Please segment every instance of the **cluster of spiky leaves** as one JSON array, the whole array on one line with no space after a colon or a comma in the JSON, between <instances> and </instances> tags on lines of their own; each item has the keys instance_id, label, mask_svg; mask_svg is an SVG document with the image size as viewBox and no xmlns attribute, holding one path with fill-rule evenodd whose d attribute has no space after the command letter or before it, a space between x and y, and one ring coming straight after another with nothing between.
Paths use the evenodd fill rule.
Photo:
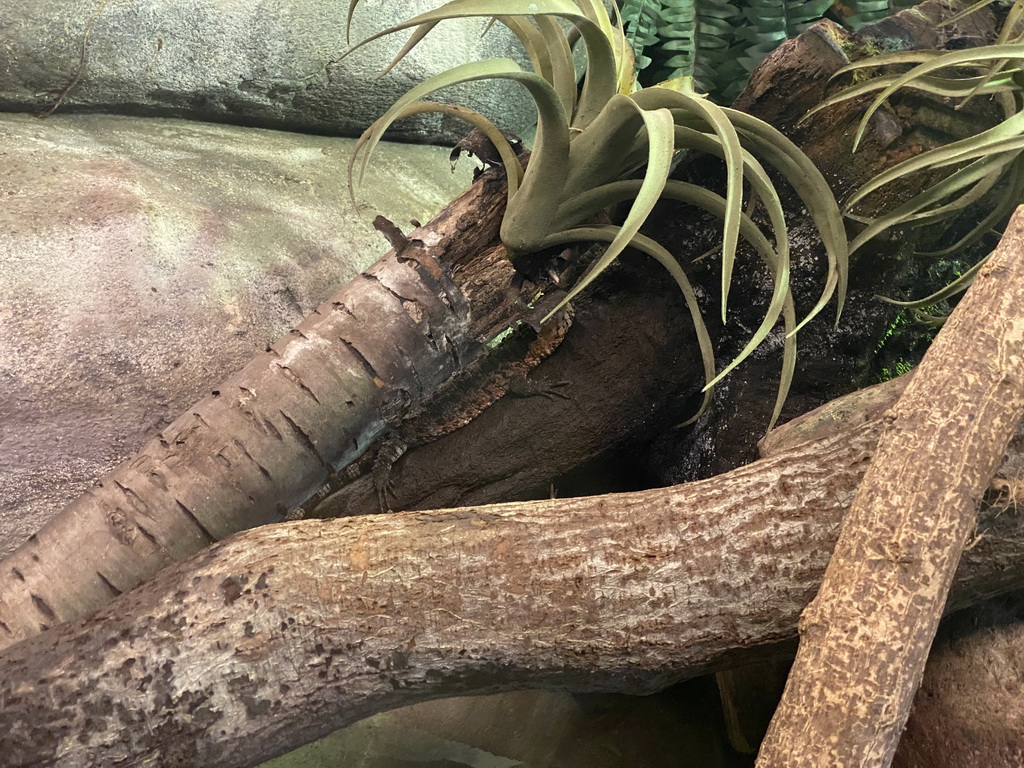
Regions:
<instances>
[{"instance_id":1,"label":"cluster of spiky leaves","mask_svg":"<svg viewBox=\"0 0 1024 768\"><path fill-rule=\"evenodd\" d=\"M731 102L744 86L748 76L779 44L798 35L811 24L829 15L852 29L912 5L914 0L850 0L846 4L833 0L624 0L622 10L625 32L633 48L642 83L651 83L692 75L697 87L722 104Z\"/></svg>"},{"instance_id":2,"label":"cluster of spiky leaves","mask_svg":"<svg viewBox=\"0 0 1024 768\"><path fill-rule=\"evenodd\" d=\"M464 64L428 79L402 97L362 135L352 162L365 170L370 154L392 122L414 113L436 111L459 116L488 135L501 155L508 181L508 200L499 235L511 254L529 253L572 242L604 242L608 247L564 299L569 302L605 271L628 246L652 257L668 271L683 294L695 326L707 380L705 405L712 385L749 355L782 319L786 333L782 378L775 413L779 413L795 367L795 332L821 310L838 290L840 310L847 280L847 242L839 209L823 176L795 145L771 126L747 114L723 108L694 93L687 79L636 90L632 51L619 24L612 21L602 0L455 0L381 32L362 43L405 29L414 32L394 61L398 61L438 23L451 18L484 17L506 26L522 43L534 71L525 71L511 58ZM721 313L724 322L737 247L741 237L759 255L773 276L774 288L765 317L739 356L716 375L712 345L692 286L680 264L660 243L638 232L657 202L666 197L711 213L723 221L721 269ZM503 78L523 85L535 100L539 118L534 150L525 171L505 137L491 121L475 111L421 100L428 94L459 82ZM828 255L828 276L819 301L798 325L789 283L790 263L786 223L778 193L764 168L767 163L789 181L806 206L820 232ZM669 178L671 166L682 150L708 153L725 161L726 195ZM578 29L588 62L581 88L577 88L570 42L559 19ZM745 189L757 200L771 226L771 240L743 209ZM591 223L599 212L627 201L630 208L621 226ZM350 0L349 18L359 1Z\"/></svg>"},{"instance_id":3,"label":"cluster of spiky leaves","mask_svg":"<svg viewBox=\"0 0 1024 768\"><path fill-rule=\"evenodd\" d=\"M855 77L873 69L886 68L885 73L872 76L845 88L818 106L810 114L849 99L875 94L860 123L855 139L855 149L862 139L871 118L899 88L908 88L940 98L957 100L959 109L976 97L991 97L1002 111L1002 122L973 136L922 153L894 166L870 180L847 201L846 215L867 225L851 244L851 253L886 230L945 226L970 206L986 199L990 207L984 218L956 242L929 255L943 257L959 252L1004 223L1015 208L1024 201L1024 10L1024 0L1017 0L1009 11L995 44L956 51L914 50L873 57L850 64L835 73L835 77L851 72ZM912 175L949 168L948 176L883 214L872 218L858 217L852 212L856 205L878 189ZM915 308L931 305L966 289L984 262L980 262L942 290L918 301L893 303ZM947 25L994 2L982 0L946 21ZM907 71L891 74L892 67Z\"/></svg>"}]
</instances>

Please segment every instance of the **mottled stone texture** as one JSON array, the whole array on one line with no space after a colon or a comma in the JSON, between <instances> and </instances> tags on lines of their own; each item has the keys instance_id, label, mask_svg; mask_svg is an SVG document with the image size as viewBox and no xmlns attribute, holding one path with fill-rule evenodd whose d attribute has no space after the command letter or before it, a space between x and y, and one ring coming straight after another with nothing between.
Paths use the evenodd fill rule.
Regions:
<instances>
[{"instance_id":1,"label":"mottled stone texture","mask_svg":"<svg viewBox=\"0 0 1024 768\"><path fill-rule=\"evenodd\" d=\"M349 45L344 34L348 0L153 0L68 2L64 0L5 0L0 5L0 36L3 40L4 67L0 67L0 110L44 112L60 100L60 110L82 110L179 117L339 135L357 135L405 91L425 78L456 65L479 59L522 55L518 41L499 24L482 37L483 21L470 19L440 24L400 65L383 79L377 76L407 39L403 33L372 44L339 62ZM507 130L522 132L536 121L532 102L520 86L506 81L488 81L447 89L441 98L484 112ZM363 0L353 19L352 42L442 4L437 0ZM392 135L401 141L440 142L457 139L467 131L462 123L425 115L410 121Z\"/></svg>"},{"instance_id":2,"label":"mottled stone texture","mask_svg":"<svg viewBox=\"0 0 1024 768\"><path fill-rule=\"evenodd\" d=\"M411 217L426 221L470 181L468 165L452 177L442 148L386 144L368 170L357 211L347 196L345 167L354 141L172 120L80 115L39 120L22 114L0 116L0 554L6 554L95 479L108 471L205 393L201 388L220 380L288 331L323 300L390 248L369 222L380 212L406 228Z\"/></svg>"}]
</instances>

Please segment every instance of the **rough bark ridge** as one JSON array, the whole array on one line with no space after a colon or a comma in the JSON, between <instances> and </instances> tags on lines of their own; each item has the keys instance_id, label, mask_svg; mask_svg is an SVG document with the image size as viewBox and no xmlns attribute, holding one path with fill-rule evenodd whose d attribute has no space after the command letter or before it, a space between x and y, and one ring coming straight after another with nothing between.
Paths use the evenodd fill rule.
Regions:
<instances>
[{"instance_id":1,"label":"rough bark ridge","mask_svg":"<svg viewBox=\"0 0 1024 768\"><path fill-rule=\"evenodd\" d=\"M765 654L765 647L795 636L798 614L813 595L837 535L841 518L870 460L881 424L870 412L839 402L818 425L815 439L793 429L787 449L713 480L632 494L282 524L244 532L170 569L90 617L62 625L8 649L0 657L3 746L0 765L105 766L121 762L242 767L267 759L375 712L428 698L529 687L654 692L677 680ZM1024 575L1024 521L999 507L985 511L986 536L967 553L957 575L950 609L1018 585Z\"/></svg>"},{"instance_id":2,"label":"rough bark ridge","mask_svg":"<svg viewBox=\"0 0 1024 768\"><path fill-rule=\"evenodd\" d=\"M515 318L516 297L530 285L513 286L514 273L496 240L503 202L502 183L490 173L425 227L415 230L400 256L392 252L323 304L292 332L172 423L152 442L75 501L6 560L0 576L0 648L96 608L163 568L240 529L280 520L321 486L328 473L357 457L383 430L379 407L400 388L409 393L412 407L480 349L480 344ZM458 266L460 284L448 273ZM471 314L466 292L474 296Z\"/></svg>"},{"instance_id":3,"label":"rough bark ridge","mask_svg":"<svg viewBox=\"0 0 1024 768\"><path fill-rule=\"evenodd\" d=\"M887 416L876 456L859 489L819 593L800 619L801 644L783 698L763 743L758 766L889 766L906 721L961 553L973 533L978 505L1024 412L1024 209L1017 209L996 252L945 325L895 408Z\"/></svg>"}]
</instances>

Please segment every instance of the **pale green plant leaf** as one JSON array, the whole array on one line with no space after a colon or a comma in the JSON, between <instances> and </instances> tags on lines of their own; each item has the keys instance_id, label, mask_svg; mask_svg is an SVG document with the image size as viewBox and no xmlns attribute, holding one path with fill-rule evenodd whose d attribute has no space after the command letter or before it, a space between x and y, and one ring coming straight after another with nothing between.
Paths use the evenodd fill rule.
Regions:
<instances>
[{"instance_id":1,"label":"pale green plant leaf","mask_svg":"<svg viewBox=\"0 0 1024 768\"><path fill-rule=\"evenodd\" d=\"M979 160L947 177L938 184L923 191L877 218L850 243L850 251L854 252L879 234L893 227L902 225L910 216L916 214L932 205L937 204L958 191L983 179L989 174L1012 162L1013 158L1002 156L995 156Z\"/></svg>"},{"instance_id":2,"label":"pale green plant leaf","mask_svg":"<svg viewBox=\"0 0 1024 768\"><path fill-rule=\"evenodd\" d=\"M710 382L714 376L715 365L713 345L704 322L696 296L690 283L684 272L674 257L662 246L652 239L636 233L628 245L652 257L672 276L684 297L694 325L702 360L706 382ZM619 236L620 228L608 225L597 227L583 227L567 230L550 236L545 242L549 246L585 241L610 242ZM691 423L705 410L713 391L705 386L703 401L696 415L681 426Z\"/></svg>"},{"instance_id":3,"label":"pale green plant leaf","mask_svg":"<svg viewBox=\"0 0 1024 768\"><path fill-rule=\"evenodd\" d=\"M556 97L549 85L539 76L533 73L524 73L516 62L510 59L496 59L488 61L461 65L427 79L410 90L395 102L384 115L372 124L360 141L365 143L365 151L358 178L361 182L371 155L387 129L409 106L437 90L459 83L485 79L504 78L516 80L528 88L538 103L544 102L547 110L561 110Z\"/></svg>"},{"instance_id":4,"label":"pale green plant leaf","mask_svg":"<svg viewBox=\"0 0 1024 768\"><path fill-rule=\"evenodd\" d=\"M442 113L464 121L477 128L487 137L498 152L506 172L508 196L510 200L517 192L523 176L523 167L510 143L500 129L481 113L465 107L426 101L420 101L407 106L394 118L395 120L421 113ZM360 154L367 145L374 129L372 125L361 135L354 148L348 166L348 186L350 195L355 203L353 174L355 165Z\"/></svg>"},{"instance_id":5,"label":"pale green plant leaf","mask_svg":"<svg viewBox=\"0 0 1024 768\"><path fill-rule=\"evenodd\" d=\"M873 101L866 111L857 130L854 141L854 150L862 140L871 116L900 88L911 83L917 78L945 68L966 65L979 65L984 62L990 62L1002 59L1024 59L1024 45L1008 44L947 52L921 64L893 80Z\"/></svg>"},{"instance_id":6,"label":"pale green plant leaf","mask_svg":"<svg viewBox=\"0 0 1024 768\"><path fill-rule=\"evenodd\" d=\"M549 313L548 318L574 298L605 270L632 241L660 198L669 174L674 153L674 124L671 114L667 109L645 110L633 105L643 119L649 143L649 155L645 176L625 220L603 254L569 292L559 305Z\"/></svg>"},{"instance_id":7,"label":"pale green plant leaf","mask_svg":"<svg viewBox=\"0 0 1024 768\"><path fill-rule=\"evenodd\" d=\"M743 170L742 148L734 125L727 117L722 108L705 99L686 91L687 85L675 89L669 83L667 87L658 86L637 92L633 97L636 103L647 109L655 108L682 109L705 123L717 136L721 143L726 169L727 209L723 227L721 314L724 322L726 316L728 295L735 258L735 252L739 234L738 229L739 215L742 209L742 192Z\"/></svg>"},{"instance_id":8,"label":"pale green plant leaf","mask_svg":"<svg viewBox=\"0 0 1024 768\"><path fill-rule=\"evenodd\" d=\"M924 298L910 301L900 301L876 294L875 298L887 303L911 309L921 309L937 303L967 290L980 270L991 257L991 252L956 279L938 291Z\"/></svg>"},{"instance_id":9,"label":"pale green plant leaf","mask_svg":"<svg viewBox=\"0 0 1024 768\"><path fill-rule=\"evenodd\" d=\"M1007 187L1004 193L998 196L992 210L965 235L954 243L947 247L936 251L923 252L919 255L940 258L957 253L987 234L1013 211L1019 202L1024 199L1024 162L1019 158L1014 162L1008 175Z\"/></svg>"},{"instance_id":10,"label":"pale green plant leaf","mask_svg":"<svg viewBox=\"0 0 1024 768\"><path fill-rule=\"evenodd\" d=\"M794 189L805 206L819 232L829 265L828 278L818 302L797 326L797 331L824 309L833 294L837 294L836 324L839 319L845 302L848 280L850 247L848 243L841 213L830 188L819 170L801 150L780 132L765 122L739 111L726 108L725 112L752 151L777 170Z\"/></svg>"},{"instance_id":11,"label":"pale green plant leaf","mask_svg":"<svg viewBox=\"0 0 1024 768\"><path fill-rule=\"evenodd\" d=\"M1024 111L995 126L972 137L924 152L900 163L875 176L861 187L845 204L848 209L873 192L885 185L919 171L966 161L989 154L1006 151L1020 142L1024 131Z\"/></svg>"}]
</instances>

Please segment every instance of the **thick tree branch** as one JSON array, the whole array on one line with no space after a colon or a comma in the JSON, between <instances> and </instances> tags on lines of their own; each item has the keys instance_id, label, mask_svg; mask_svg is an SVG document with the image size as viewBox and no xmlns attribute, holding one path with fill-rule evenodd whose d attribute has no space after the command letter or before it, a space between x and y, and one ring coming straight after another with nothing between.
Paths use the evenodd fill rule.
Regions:
<instances>
[{"instance_id":1,"label":"thick tree branch","mask_svg":"<svg viewBox=\"0 0 1024 768\"><path fill-rule=\"evenodd\" d=\"M496 238L504 201L502 181L489 173L427 225L414 231L399 255L394 250L319 307L294 330L184 413L132 458L122 463L6 559L0 573L0 648L96 608L167 566L238 530L281 520L322 485L329 472L359 456L382 432L381 405L400 388L408 393L412 407L482 349L480 345L523 314L530 284L518 279Z\"/></svg>"},{"instance_id":2,"label":"thick tree branch","mask_svg":"<svg viewBox=\"0 0 1024 768\"><path fill-rule=\"evenodd\" d=\"M801 644L782 699L762 746L758 766L889 766L906 721L962 550L974 533L978 506L1024 410L1024 209L1017 209L995 254L945 324L895 408L886 417L876 456L859 489L817 597L800 620Z\"/></svg>"},{"instance_id":3,"label":"thick tree branch","mask_svg":"<svg viewBox=\"0 0 1024 768\"><path fill-rule=\"evenodd\" d=\"M557 686L578 690L655 691L674 681L766 652L765 646L794 637L797 618L817 587L847 506L872 454L881 422L847 418L834 434L809 440L794 431L796 445L715 479L678 487L623 495L284 524L245 532L173 567L93 616L63 625L6 650L0 658L0 697L5 743L0 765L109 765L120 759L240 767L280 754L373 712L431 698L520 687ZM957 576L951 608L1009 588L1024 579L1024 521L991 508L983 517L986 534L966 555Z\"/></svg>"}]
</instances>

